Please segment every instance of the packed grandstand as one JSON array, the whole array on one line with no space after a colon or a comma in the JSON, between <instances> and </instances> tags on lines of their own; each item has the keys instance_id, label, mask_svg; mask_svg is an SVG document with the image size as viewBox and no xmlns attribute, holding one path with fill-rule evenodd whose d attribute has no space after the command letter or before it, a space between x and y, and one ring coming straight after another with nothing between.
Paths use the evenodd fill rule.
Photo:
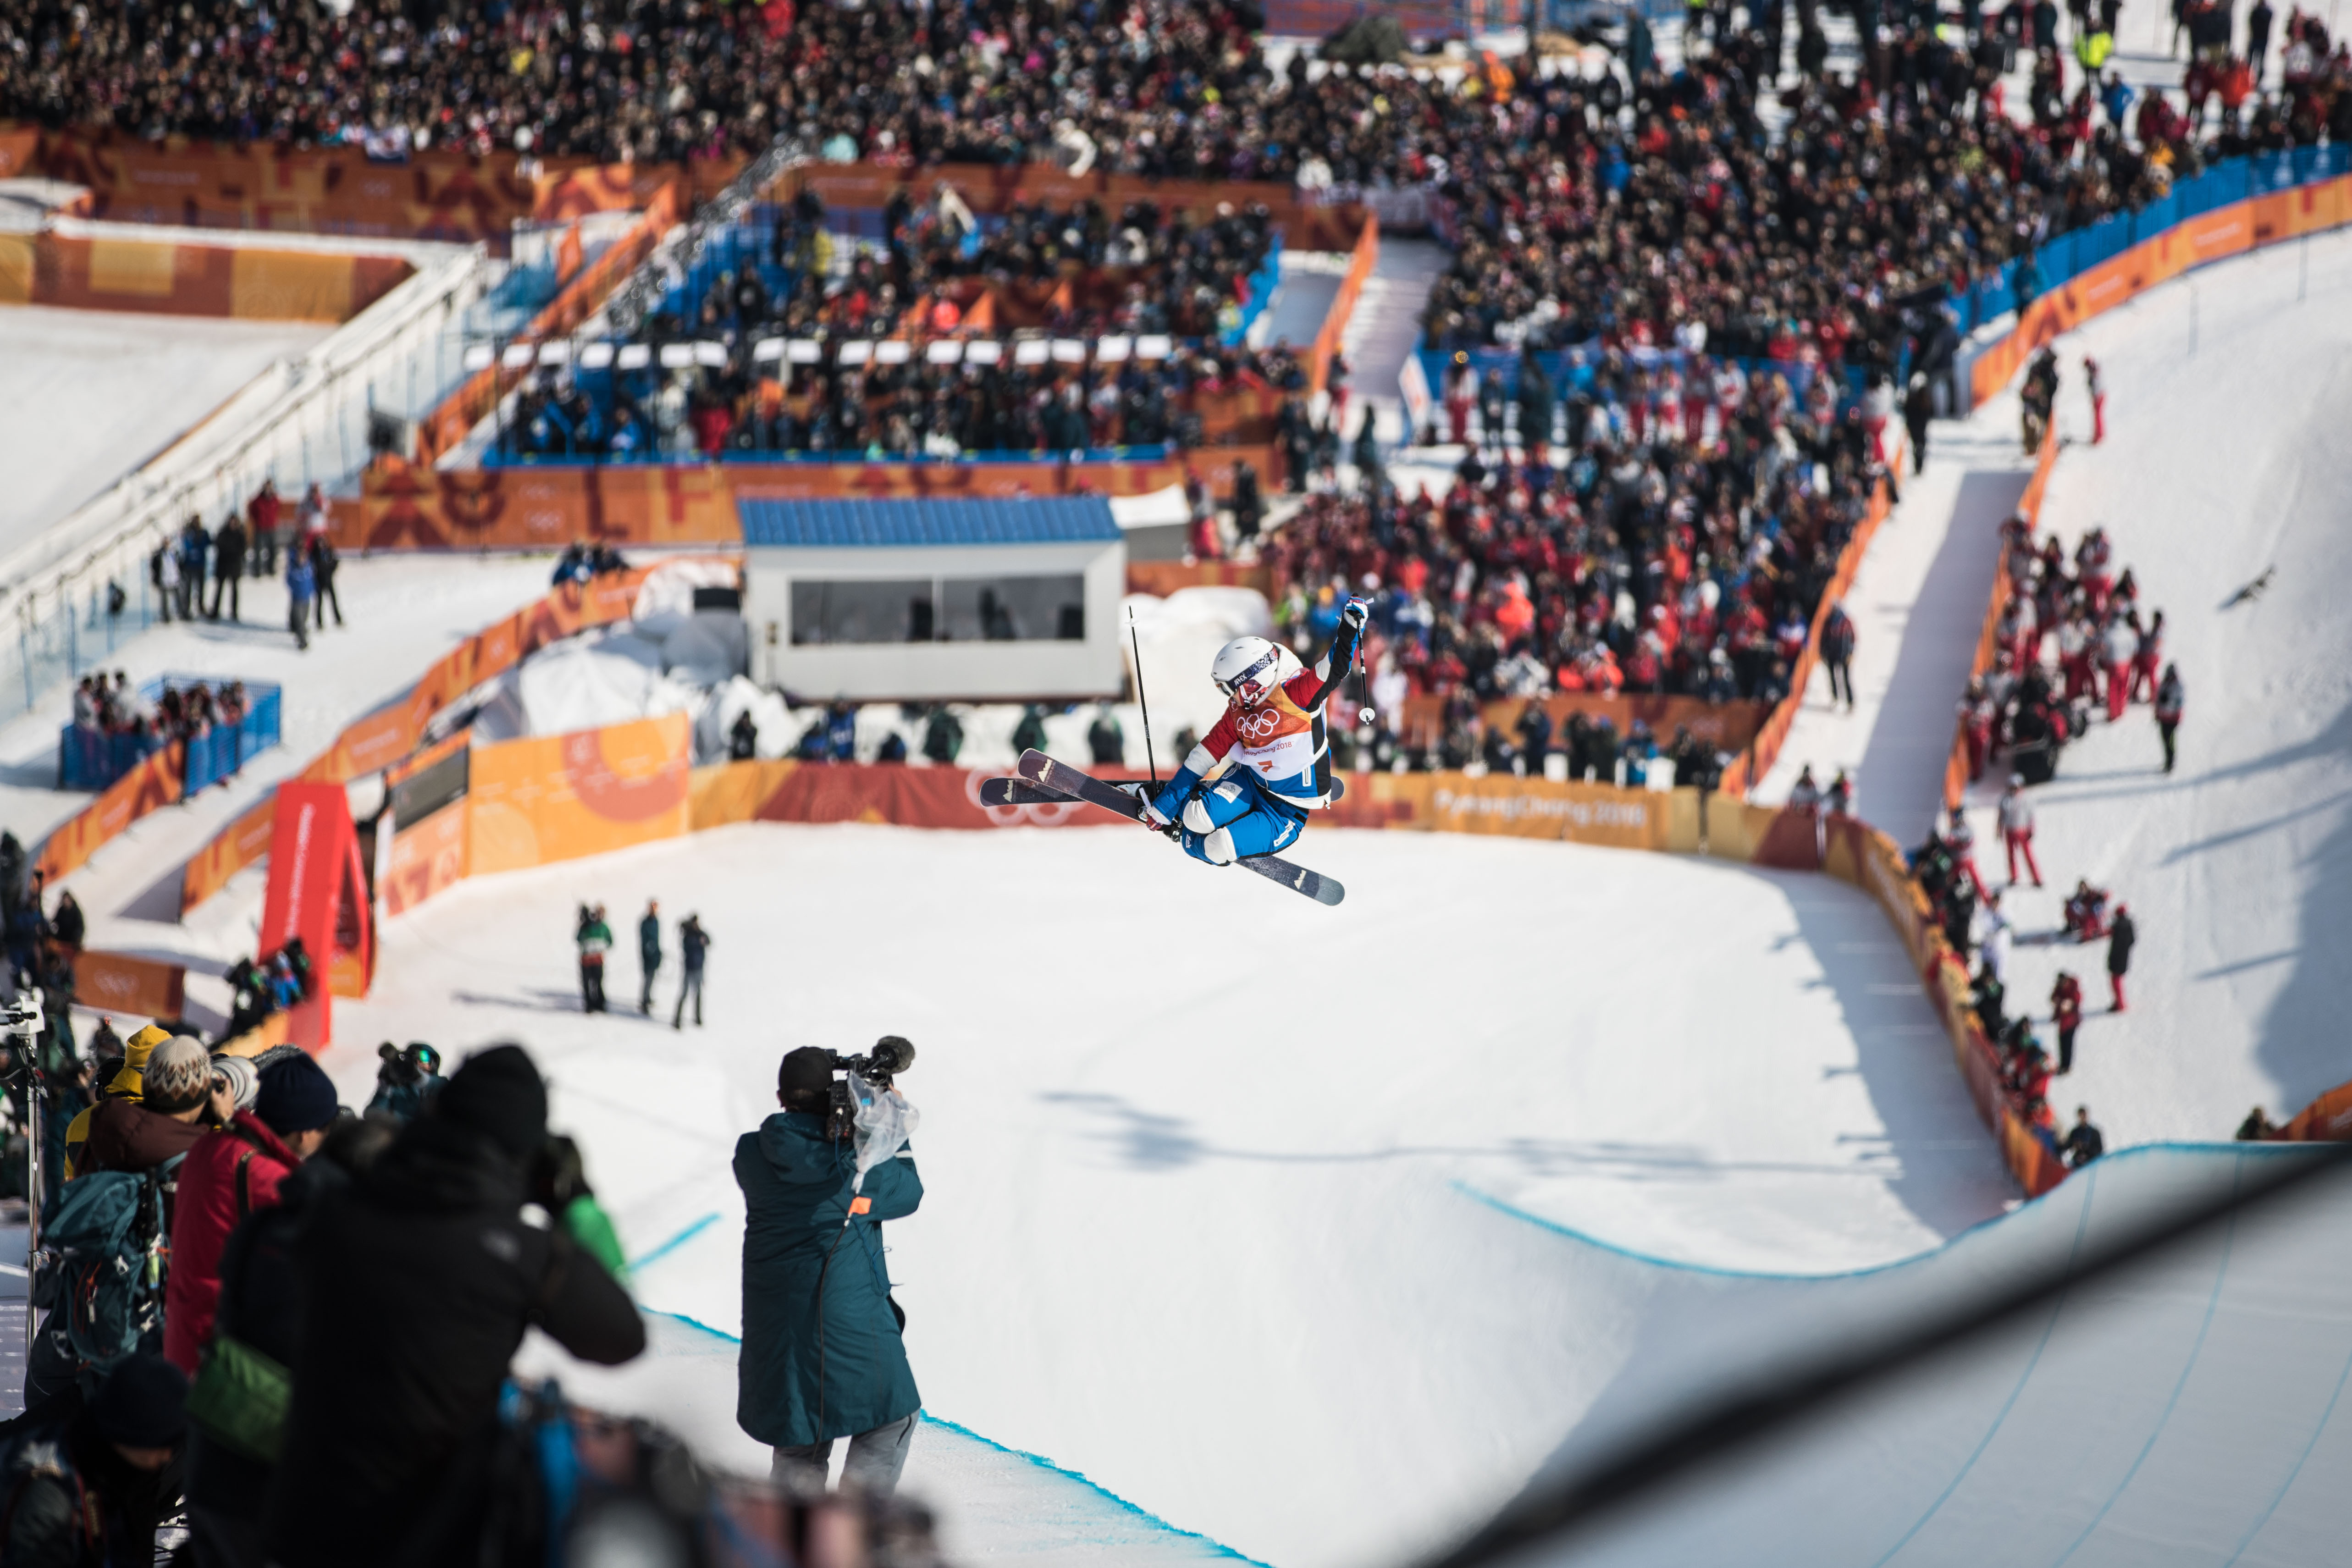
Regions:
<instances>
[{"instance_id":1,"label":"packed grandstand","mask_svg":"<svg viewBox=\"0 0 2352 1568\"><path fill-rule=\"evenodd\" d=\"M2352 55L2326 16L2263 0L1895 6L1415 4L1380 17L1297 0L953 0L940 5L457 0L126 8L0 1L0 420L26 493L0 514L0 930L9 970L0 1341L0 1551L10 1563L593 1561L655 1548L710 1563L1449 1559L1948 1561L2023 1537L2052 1553L2319 1562L2343 1525L2331 1368L2352 1350L2334 1216L2283 1200L2069 1296L2065 1283L2137 1232L2320 1173L2352 1107L2324 933L2341 912L2343 682L2310 653L2337 634L2338 363L2351 334ZM1861 1368L1840 1423L1776 1426L1773 1459L1691 1460L1744 1424L1716 1398L1844 1357ZM1895 1331L1972 1321L1947 1363L1896 1362ZM2041 1438L2089 1404L2113 1415L2058 1476ZM1083 798L1044 756L1128 792ZM2047 1321L1993 1310L2034 1280Z\"/></svg>"}]
</instances>

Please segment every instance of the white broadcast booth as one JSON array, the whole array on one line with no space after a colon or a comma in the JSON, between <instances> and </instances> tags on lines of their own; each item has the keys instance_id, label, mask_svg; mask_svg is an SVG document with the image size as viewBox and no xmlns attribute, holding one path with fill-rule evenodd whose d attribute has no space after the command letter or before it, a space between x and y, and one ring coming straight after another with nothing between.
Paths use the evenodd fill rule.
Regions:
<instances>
[{"instance_id":1,"label":"white broadcast booth","mask_svg":"<svg viewBox=\"0 0 2352 1568\"><path fill-rule=\"evenodd\" d=\"M1118 609L1125 590L1127 550L1108 501L1099 497L986 500L740 500L739 505L746 549L743 603L753 679L803 700L992 700L1117 696L1125 685Z\"/></svg>"}]
</instances>

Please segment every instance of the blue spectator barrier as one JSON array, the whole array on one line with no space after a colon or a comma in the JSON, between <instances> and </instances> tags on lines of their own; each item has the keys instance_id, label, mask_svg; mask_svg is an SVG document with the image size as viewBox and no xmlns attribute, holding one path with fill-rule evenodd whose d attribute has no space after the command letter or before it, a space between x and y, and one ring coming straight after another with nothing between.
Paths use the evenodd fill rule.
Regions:
<instances>
[{"instance_id":1,"label":"blue spectator barrier","mask_svg":"<svg viewBox=\"0 0 2352 1568\"><path fill-rule=\"evenodd\" d=\"M186 742L183 799L236 773L246 760L280 742L281 688L270 683L245 682L247 711L236 726L215 724L205 735ZM69 723L60 732L58 788L101 791L169 741L153 734L106 733ZM202 686L217 689L235 678L166 676L142 686L139 695L143 709L153 713L166 691Z\"/></svg>"}]
</instances>

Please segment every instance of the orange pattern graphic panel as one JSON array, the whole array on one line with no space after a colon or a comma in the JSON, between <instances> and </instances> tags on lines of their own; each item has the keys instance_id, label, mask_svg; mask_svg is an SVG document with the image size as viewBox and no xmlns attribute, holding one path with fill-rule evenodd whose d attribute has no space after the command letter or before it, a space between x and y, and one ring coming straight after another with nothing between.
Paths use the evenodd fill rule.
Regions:
<instances>
[{"instance_id":1,"label":"orange pattern graphic panel","mask_svg":"<svg viewBox=\"0 0 2352 1568\"><path fill-rule=\"evenodd\" d=\"M670 715L561 736L529 738L476 749L471 761L469 871L476 876L583 858L686 833L688 820L690 755L687 715Z\"/></svg>"},{"instance_id":2,"label":"orange pattern graphic panel","mask_svg":"<svg viewBox=\"0 0 2352 1568\"><path fill-rule=\"evenodd\" d=\"M99 848L140 818L181 798L184 780L184 746L175 742L143 760L100 795L92 804L53 832L34 858L35 867L51 882L79 868Z\"/></svg>"},{"instance_id":3,"label":"orange pattern graphic panel","mask_svg":"<svg viewBox=\"0 0 2352 1568\"><path fill-rule=\"evenodd\" d=\"M76 1005L115 1016L142 1016L152 1019L178 1019L184 1005L184 966L121 953L84 951L75 955L73 965Z\"/></svg>"},{"instance_id":4,"label":"orange pattern graphic panel","mask_svg":"<svg viewBox=\"0 0 2352 1568\"><path fill-rule=\"evenodd\" d=\"M397 825L390 850L388 870L380 886L387 915L398 915L420 904L468 875L469 801L459 799L415 825Z\"/></svg>"}]
</instances>

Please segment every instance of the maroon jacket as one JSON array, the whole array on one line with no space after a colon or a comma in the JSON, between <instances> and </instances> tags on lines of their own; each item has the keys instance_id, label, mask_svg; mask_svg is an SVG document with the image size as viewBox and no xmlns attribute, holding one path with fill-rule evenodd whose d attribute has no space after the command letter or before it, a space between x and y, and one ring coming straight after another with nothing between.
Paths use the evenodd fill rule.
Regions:
<instances>
[{"instance_id":1,"label":"maroon jacket","mask_svg":"<svg viewBox=\"0 0 2352 1568\"><path fill-rule=\"evenodd\" d=\"M126 1098L107 1098L92 1111L88 1139L75 1167L77 1174L96 1171L143 1173L187 1152L212 1130L201 1119L194 1123L178 1121Z\"/></svg>"},{"instance_id":2,"label":"maroon jacket","mask_svg":"<svg viewBox=\"0 0 2352 1568\"><path fill-rule=\"evenodd\" d=\"M163 1354L192 1377L215 1319L221 1288L219 1268L228 1237L247 1214L278 1205L280 1184L300 1163L279 1137L249 1111L238 1111L229 1128L208 1133L196 1144L180 1168L178 1200L172 1232L172 1264L166 1285Z\"/></svg>"}]
</instances>

